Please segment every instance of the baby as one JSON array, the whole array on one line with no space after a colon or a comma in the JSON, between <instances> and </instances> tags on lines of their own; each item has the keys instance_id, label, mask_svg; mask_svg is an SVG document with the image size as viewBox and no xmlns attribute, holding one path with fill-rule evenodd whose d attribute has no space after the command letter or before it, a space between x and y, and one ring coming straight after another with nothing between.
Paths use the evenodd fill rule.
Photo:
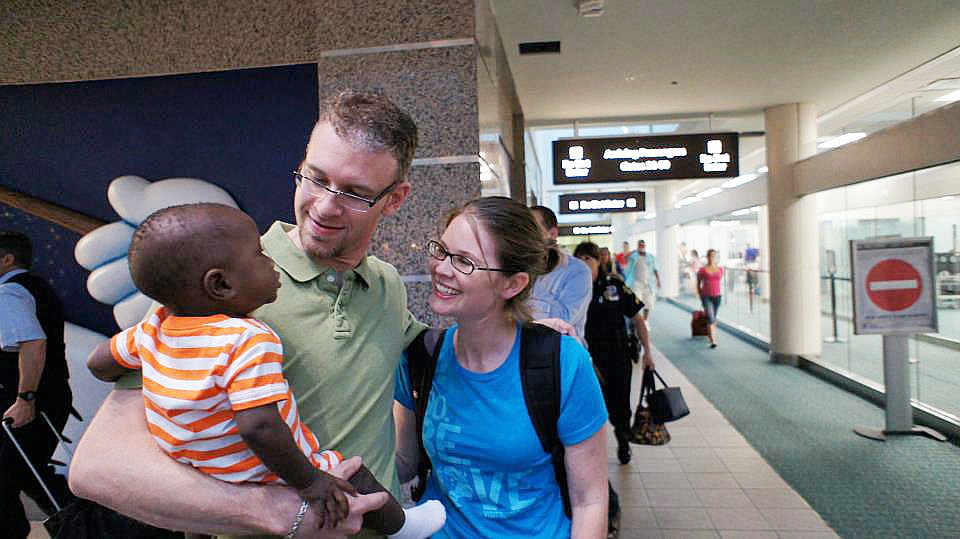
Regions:
<instances>
[{"instance_id":1,"label":"baby","mask_svg":"<svg viewBox=\"0 0 960 539\"><path fill-rule=\"evenodd\" d=\"M338 451L322 450L313 432L300 419L294 397L282 372L283 347L279 338L270 327L247 314L276 299L280 281L271 259L262 252L256 225L243 211L219 204L193 204L162 209L148 217L135 231L129 250L130 273L140 291L164 305L142 322L116 335L91 353L87 366L101 380L112 381L132 369L142 369L147 426L161 449L175 459L219 479L231 482L284 483L296 489L317 515L321 525L334 526L348 515L349 507L344 493L356 495L386 490L364 466L348 482L326 473L343 459ZM443 506L435 501L405 511L392 496L383 508L364 514L363 526L399 538L424 538L438 530L446 520Z\"/></svg>"}]
</instances>

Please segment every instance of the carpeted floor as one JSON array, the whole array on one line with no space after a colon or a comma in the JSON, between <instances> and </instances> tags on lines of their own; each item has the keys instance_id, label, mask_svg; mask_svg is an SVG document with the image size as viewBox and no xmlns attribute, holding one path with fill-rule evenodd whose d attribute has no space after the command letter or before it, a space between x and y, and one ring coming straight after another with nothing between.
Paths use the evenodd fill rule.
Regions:
<instances>
[{"instance_id":1,"label":"carpeted floor","mask_svg":"<svg viewBox=\"0 0 960 539\"><path fill-rule=\"evenodd\" d=\"M883 427L884 410L796 368L770 363L765 353L721 331L716 349L708 349L705 340L690 339L689 313L662 301L649 320L653 342L694 385L711 401L795 490L843 537L960 537L960 447L920 437L896 437L883 444L854 435L852 428L859 425Z\"/></svg>"}]
</instances>

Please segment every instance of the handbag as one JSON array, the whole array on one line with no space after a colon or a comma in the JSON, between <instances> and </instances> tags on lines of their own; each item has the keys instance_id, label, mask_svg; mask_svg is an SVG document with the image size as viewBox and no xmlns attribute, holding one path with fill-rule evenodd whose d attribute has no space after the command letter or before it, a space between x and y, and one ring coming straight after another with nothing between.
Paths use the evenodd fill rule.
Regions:
<instances>
[{"instance_id":1,"label":"handbag","mask_svg":"<svg viewBox=\"0 0 960 539\"><path fill-rule=\"evenodd\" d=\"M663 445L669 443L671 437L663 422L655 423L650 409L646 406L644 401L649 398L649 394L654 390L653 373L648 369L644 369L639 401L634 416L629 439L631 443L643 445Z\"/></svg>"},{"instance_id":2,"label":"handbag","mask_svg":"<svg viewBox=\"0 0 960 539\"><path fill-rule=\"evenodd\" d=\"M654 388L648 395L647 400L652 416L653 421L659 423L664 423L678 420L688 415L690 412L679 387L669 387L660 375L654 369L650 369L651 387ZM660 381L665 386L661 389L655 389L655 383L653 379L654 374ZM644 375L645 379L647 375L645 371Z\"/></svg>"}]
</instances>

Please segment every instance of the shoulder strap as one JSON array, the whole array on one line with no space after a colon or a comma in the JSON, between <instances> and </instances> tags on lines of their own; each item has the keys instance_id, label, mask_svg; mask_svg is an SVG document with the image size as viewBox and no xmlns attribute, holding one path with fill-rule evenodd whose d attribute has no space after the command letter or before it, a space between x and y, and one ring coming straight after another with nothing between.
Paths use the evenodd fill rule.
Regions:
<instances>
[{"instance_id":1,"label":"shoulder strap","mask_svg":"<svg viewBox=\"0 0 960 539\"><path fill-rule=\"evenodd\" d=\"M572 513L565 464L565 449L559 437L557 424L560 415L561 397L560 334L551 328L536 324L527 324L522 328L520 361L521 379L525 402L532 422L545 452L551 455L555 477L560 489L566 515L572 518Z\"/></svg>"},{"instance_id":2,"label":"shoulder strap","mask_svg":"<svg viewBox=\"0 0 960 539\"><path fill-rule=\"evenodd\" d=\"M413 490L412 496L415 501L421 497L426 487L427 476L432 466L423 444L422 433L426 409L440 350L446 330L430 329L425 329L411 343L406 350L410 380L413 393L418 439L419 451L418 468L417 475L419 479L418 484Z\"/></svg>"}]
</instances>

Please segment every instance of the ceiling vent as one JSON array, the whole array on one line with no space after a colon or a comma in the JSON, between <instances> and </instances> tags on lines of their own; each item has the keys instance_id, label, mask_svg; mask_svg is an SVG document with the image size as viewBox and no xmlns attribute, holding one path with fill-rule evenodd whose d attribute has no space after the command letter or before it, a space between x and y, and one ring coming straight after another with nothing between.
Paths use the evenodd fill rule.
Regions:
<instances>
[{"instance_id":1,"label":"ceiling vent","mask_svg":"<svg viewBox=\"0 0 960 539\"><path fill-rule=\"evenodd\" d=\"M577 9L579 15L583 17L598 17L604 15L604 8L605 0L575 0L574 4Z\"/></svg>"},{"instance_id":2,"label":"ceiling vent","mask_svg":"<svg viewBox=\"0 0 960 539\"><path fill-rule=\"evenodd\" d=\"M546 41L544 42L529 42L519 43L519 55L544 54L560 54L561 50L561 41Z\"/></svg>"}]
</instances>

